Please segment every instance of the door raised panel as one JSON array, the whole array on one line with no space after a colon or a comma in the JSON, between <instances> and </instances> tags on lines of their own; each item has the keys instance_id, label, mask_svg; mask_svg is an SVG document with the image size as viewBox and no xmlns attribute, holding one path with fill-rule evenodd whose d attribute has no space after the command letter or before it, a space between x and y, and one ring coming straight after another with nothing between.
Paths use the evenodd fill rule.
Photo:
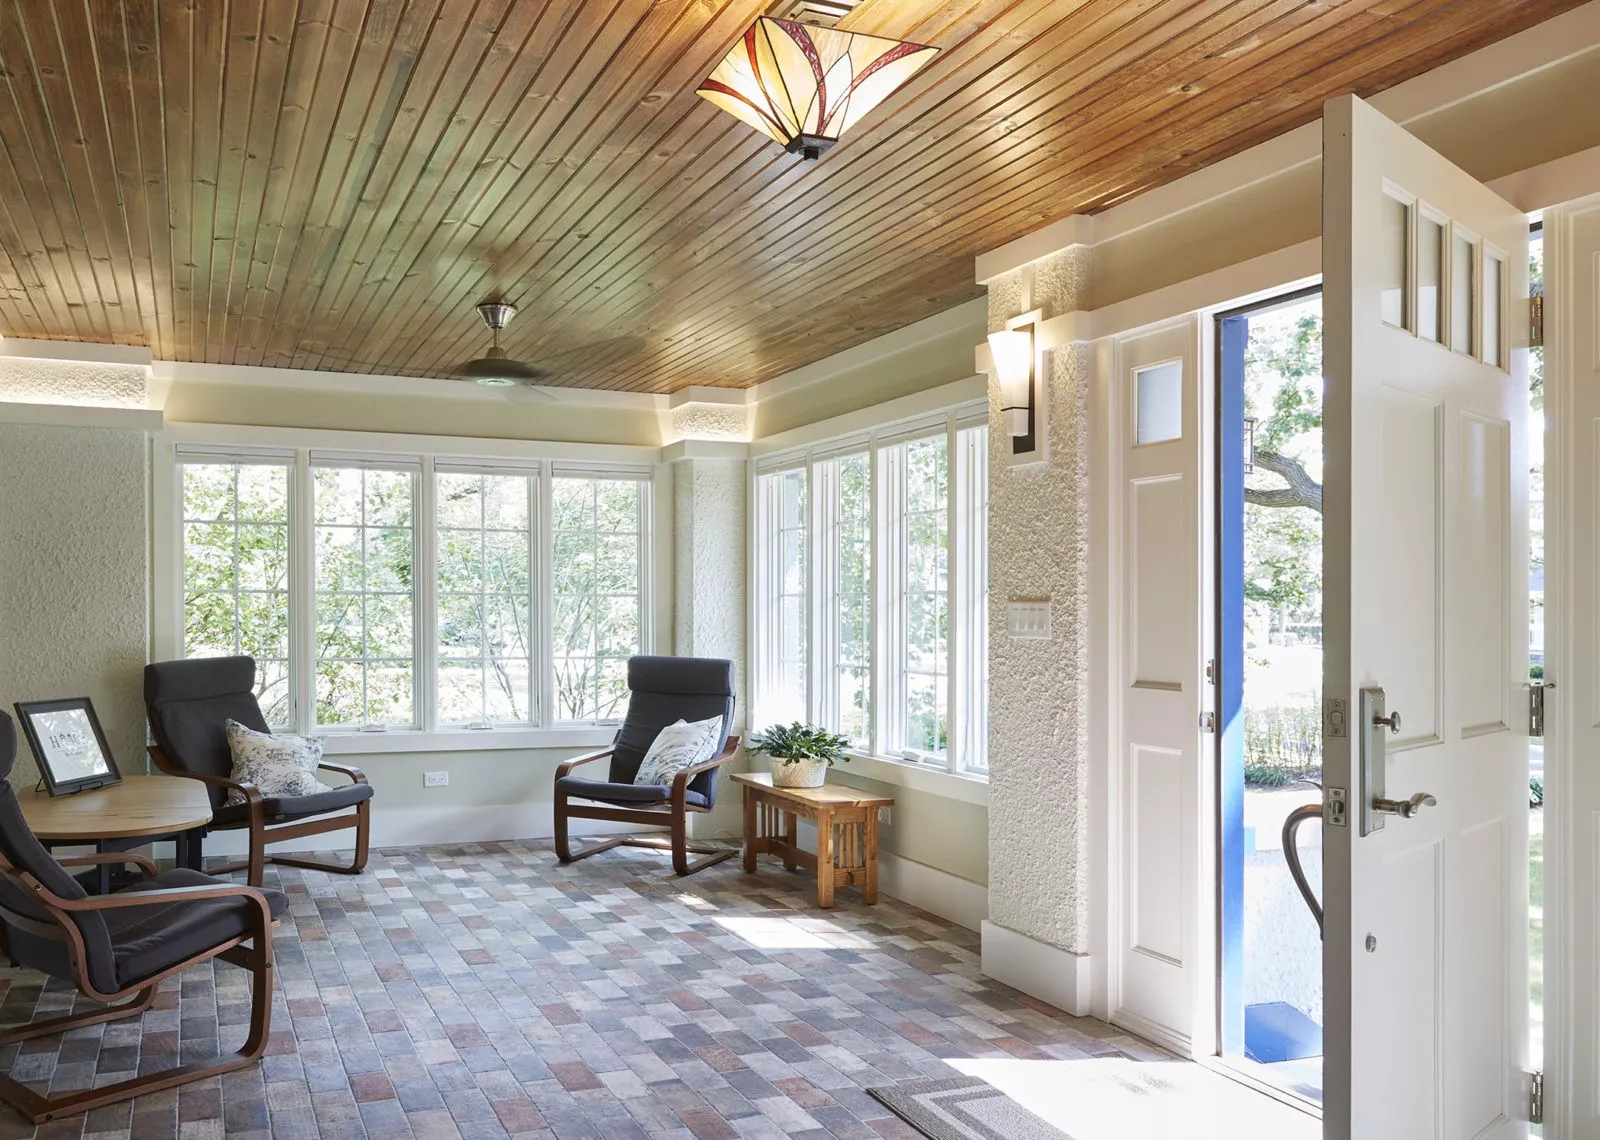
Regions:
<instances>
[{"instance_id":1,"label":"door raised panel","mask_svg":"<svg viewBox=\"0 0 1600 1140\"><path fill-rule=\"evenodd\" d=\"M1464 413L1461 417L1456 550L1450 564L1451 586L1464 605L1473 635L1449 647L1448 658L1454 672L1456 707L1460 709L1463 736L1508 730L1507 699L1514 681L1506 674L1510 654L1506 639L1511 615L1506 612L1509 528L1509 425L1503 421Z\"/></svg>"},{"instance_id":2,"label":"door raised panel","mask_svg":"<svg viewBox=\"0 0 1600 1140\"><path fill-rule=\"evenodd\" d=\"M1380 920L1374 924L1382 934L1366 944L1365 962L1372 964L1373 1005L1386 1010L1382 1025L1356 1023L1355 1044L1401 1062L1383 1067L1369 1103L1382 1116L1391 1136L1417 1140L1444 1140L1438 1091L1431 1084L1415 1082L1416 1073L1440 1073L1441 1004L1440 1000L1441 860L1438 842L1427 842L1397 849L1382 861L1384 879L1392 888Z\"/></svg>"},{"instance_id":3,"label":"door raised panel","mask_svg":"<svg viewBox=\"0 0 1600 1140\"><path fill-rule=\"evenodd\" d=\"M1506 1107L1508 1058L1503 1054L1508 1008L1496 998L1502 993L1508 969L1506 941L1498 939L1470 940L1452 948L1445 1015L1444 1049L1453 1055L1445 1068L1462 1082L1446 1120L1446 1134L1477 1138L1495 1133L1507 1122ZM1470 907L1476 913L1497 922L1511 922L1507 824L1502 817L1465 829L1446 843L1447 906Z\"/></svg>"},{"instance_id":4,"label":"door raised panel","mask_svg":"<svg viewBox=\"0 0 1600 1140\"><path fill-rule=\"evenodd\" d=\"M1384 680L1390 709L1403 712L1403 732L1390 748L1438 741L1441 737L1443 595L1442 584L1442 410L1439 403L1391 388L1382 391L1383 503L1361 504L1357 510L1381 512L1381 532L1395 556L1385 559L1381 602L1385 640Z\"/></svg>"},{"instance_id":5,"label":"door raised panel","mask_svg":"<svg viewBox=\"0 0 1600 1140\"><path fill-rule=\"evenodd\" d=\"M1129 491L1130 571L1128 587L1131 684L1139 688L1182 691L1184 678L1194 671L1194 569L1175 540L1193 531L1192 508L1182 474L1132 480Z\"/></svg>"},{"instance_id":6,"label":"door raised panel","mask_svg":"<svg viewBox=\"0 0 1600 1140\"><path fill-rule=\"evenodd\" d=\"M1185 954L1184 908L1179 892L1189 860L1185 844L1190 831L1186 811L1184 756L1180 751L1136 745L1131 748L1133 854L1130 946L1133 950L1181 968Z\"/></svg>"}]
</instances>

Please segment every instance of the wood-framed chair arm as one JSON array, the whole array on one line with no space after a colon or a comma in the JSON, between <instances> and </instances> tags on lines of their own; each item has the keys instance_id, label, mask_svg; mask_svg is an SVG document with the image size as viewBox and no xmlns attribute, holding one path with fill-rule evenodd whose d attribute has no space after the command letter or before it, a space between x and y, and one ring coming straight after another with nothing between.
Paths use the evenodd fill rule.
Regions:
<instances>
[{"instance_id":1,"label":"wood-framed chair arm","mask_svg":"<svg viewBox=\"0 0 1600 1140\"><path fill-rule=\"evenodd\" d=\"M57 857L56 862L63 867L82 866L131 864L138 866L148 879L157 875L157 868L151 860L144 856L129 852L122 853L104 853Z\"/></svg>"},{"instance_id":2,"label":"wood-framed chair arm","mask_svg":"<svg viewBox=\"0 0 1600 1140\"><path fill-rule=\"evenodd\" d=\"M558 765L555 777L557 781L567 776L578 767L600 759L609 757L613 754L614 748L607 748L576 757Z\"/></svg>"},{"instance_id":3,"label":"wood-framed chair arm","mask_svg":"<svg viewBox=\"0 0 1600 1140\"><path fill-rule=\"evenodd\" d=\"M685 787L693 778L702 773L725 765L736 757L740 743L740 737L730 736L721 752L715 756L698 764L680 770L674 777L674 792L678 790L679 784Z\"/></svg>"},{"instance_id":4,"label":"wood-framed chair arm","mask_svg":"<svg viewBox=\"0 0 1600 1140\"><path fill-rule=\"evenodd\" d=\"M353 784L365 784L370 783L363 770L354 766L322 760L318 765L318 769L335 772L347 776Z\"/></svg>"},{"instance_id":5,"label":"wood-framed chair arm","mask_svg":"<svg viewBox=\"0 0 1600 1140\"><path fill-rule=\"evenodd\" d=\"M736 757L741 739L736 736L730 736L721 752L712 758L681 770L675 774L671 788L671 803L675 812L682 813L686 804L689 783L700 774L724 766Z\"/></svg>"},{"instance_id":6,"label":"wood-framed chair arm","mask_svg":"<svg viewBox=\"0 0 1600 1140\"><path fill-rule=\"evenodd\" d=\"M258 888L223 882L202 886L166 888L148 891L122 892L105 895L93 895L80 899L65 899L57 896L30 874L24 872L19 877L24 885L34 892L46 906L65 912L88 912L242 896L254 903L265 921L262 930L271 926L271 914L265 896Z\"/></svg>"},{"instance_id":7,"label":"wood-framed chair arm","mask_svg":"<svg viewBox=\"0 0 1600 1140\"><path fill-rule=\"evenodd\" d=\"M251 783L211 774L186 770L172 766L158 746L150 746L147 750L156 767L166 774L182 778L194 779L210 786L240 791L244 796L247 803L252 805L263 798L257 786Z\"/></svg>"}]
</instances>

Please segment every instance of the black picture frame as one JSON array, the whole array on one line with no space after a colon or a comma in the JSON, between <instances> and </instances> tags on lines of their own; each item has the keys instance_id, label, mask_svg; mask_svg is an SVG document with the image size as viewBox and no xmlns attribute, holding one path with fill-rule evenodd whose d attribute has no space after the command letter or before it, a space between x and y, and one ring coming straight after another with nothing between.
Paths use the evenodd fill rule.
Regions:
<instances>
[{"instance_id":1,"label":"black picture frame","mask_svg":"<svg viewBox=\"0 0 1600 1140\"><path fill-rule=\"evenodd\" d=\"M120 783L121 776L91 701L86 697L53 700L17 702L14 706L27 743L35 758L43 782L49 795L57 796Z\"/></svg>"}]
</instances>

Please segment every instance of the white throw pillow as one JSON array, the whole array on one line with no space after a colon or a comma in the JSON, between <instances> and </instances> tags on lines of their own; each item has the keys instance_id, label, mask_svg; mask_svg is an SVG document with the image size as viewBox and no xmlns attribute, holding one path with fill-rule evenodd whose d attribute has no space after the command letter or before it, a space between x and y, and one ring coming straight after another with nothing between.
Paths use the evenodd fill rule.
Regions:
<instances>
[{"instance_id":1,"label":"white throw pillow","mask_svg":"<svg viewBox=\"0 0 1600 1140\"><path fill-rule=\"evenodd\" d=\"M314 777L323 752L327 736L275 735L256 731L229 718L224 724L233 762L231 776L233 780L254 784L264 797L302 796L333 790ZM225 804L229 806L246 803L245 797L236 790L230 790Z\"/></svg>"},{"instance_id":2,"label":"white throw pillow","mask_svg":"<svg viewBox=\"0 0 1600 1140\"><path fill-rule=\"evenodd\" d=\"M720 740L722 719L718 716L697 722L687 722L681 719L661 730L647 752L633 781L635 785L659 786L670 785L679 771L711 758Z\"/></svg>"}]
</instances>

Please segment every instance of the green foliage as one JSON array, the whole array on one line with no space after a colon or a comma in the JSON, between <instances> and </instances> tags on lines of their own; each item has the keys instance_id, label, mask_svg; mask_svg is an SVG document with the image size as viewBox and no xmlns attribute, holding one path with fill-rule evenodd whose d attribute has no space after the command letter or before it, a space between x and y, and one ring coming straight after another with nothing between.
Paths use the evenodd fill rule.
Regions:
<instances>
[{"instance_id":1,"label":"green foliage","mask_svg":"<svg viewBox=\"0 0 1600 1140\"><path fill-rule=\"evenodd\" d=\"M314 639L316 723L328 726L415 723L414 629L415 477L407 472L319 467L313 474ZM440 718L446 723L531 719L533 636L529 485L525 476L437 475L437 559ZM185 655L212 657L247 652L258 659L258 698L271 724L289 723L288 470L281 464L184 463ZM552 504L556 557L552 582L557 719L588 720L618 716L627 699L626 663L639 647L640 489L636 480L555 479Z\"/></svg>"},{"instance_id":2,"label":"green foliage","mask_svg":"<svg viewBox=\"0 0 1600 1140\"><path fill-rule=\"evenodd\" d=\"M1530 777L1529 784L1529 804L1530 808L1542 807L1544 803L1544 796L1545 792L1543 779L1539 777Z\"/></svg>"},{"instance_id":3,"label":"green foliage","mask_svg":"<svg viewBox=\"0 0 1600 1140\"><path fill-rule=\"evenodd\" d=\"M1288 319L1275 319L1276 313L1251 318L1246 360L1247 413L1258 417L1256 440L1258 448L1285 454L1288 442L1310 433L1320 433L1322 422L1322 322L1319 306L1309 311L1288 310ZM1259 398L1263 387L1271 386L1270 407L1257 407L1251 396Z\"/></svg>"},{"instance_id":4,"label":"green foliage","mask_svg":"<svg viewBox=\"0 0 1600 1140\"><path fill-rule=\"evenodd\" d=\"M748 745L749 752L766 754L778 762L788 764L808 759L824 760L830 767L837 762L849 762L844 750L851 745L846 737L834 734L822 728L796 721L788 725L776 725L753 735Z\"/></svg>"},{"instance_id":5,"label":"green foliage","mask_svg":"<svg viewBox=\"0 0 1600 1140\"><path fill-rule=\"evenodd\" d=\"M1307 705L1246 710L1244 729L1244 763L1246 784L1254 786L1280 787L1317 775L1322 770L1322 729L1317 710Z\"/></svg>"}]
</instances>

